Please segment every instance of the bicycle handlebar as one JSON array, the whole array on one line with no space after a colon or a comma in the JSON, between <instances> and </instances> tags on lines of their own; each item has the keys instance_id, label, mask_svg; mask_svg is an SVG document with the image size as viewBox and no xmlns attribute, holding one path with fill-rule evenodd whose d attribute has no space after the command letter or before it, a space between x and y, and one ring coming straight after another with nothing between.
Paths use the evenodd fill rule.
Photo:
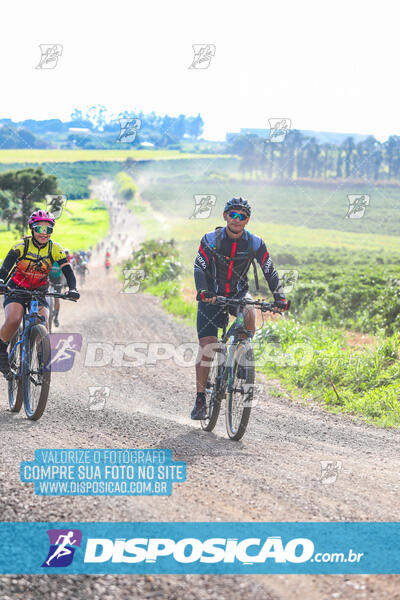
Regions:
<instances>
[{"instance_id":1,"label":"bicycle handlebar","mask_svg":"<svg viewBox=\"0 0 400 600\"><path fill-rule=\"evenodd\" d=\"M250 305L254 306L259 309L263 312L280 312L279 308L285 309L285 311L289 310L290 306L290 300L287 301L287 305L282 302L281 308L276 302L269 303L263 300L250 300L245 298L239 299L232 299L222 296L216 296L216 300L214 304L222 306L243 306Z\"/></svg>"},{"instance_id":2,"label":"bicycle handlebar","mask_svg":"<svg viewBox=\"0 0 400 600\"><path fill-rule=\"evenodd\" d=\"M78 299L71 298L66 294L55 292L44 292L37 290L29 290L17 289L19 290L8 288L6 292L1 292L0 290L0 295L4 295L6 294L13 297L26 297L34 299L38 299L43 298L50 296L62 299L64 299L76 302Z\"/></svg>"}]
</instances>

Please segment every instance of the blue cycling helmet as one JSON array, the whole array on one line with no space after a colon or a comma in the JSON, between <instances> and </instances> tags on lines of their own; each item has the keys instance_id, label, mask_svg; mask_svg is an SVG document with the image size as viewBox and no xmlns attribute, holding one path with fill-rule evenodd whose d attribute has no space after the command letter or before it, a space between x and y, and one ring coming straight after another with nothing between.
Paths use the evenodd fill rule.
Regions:
<instances>
[{"instance_id":1,"label":"blue cycling helmet","mask_svg":"<svg viewBox=\"0 0 400 600\"><path fill-rule=\"evenodd\" d=\"M233 198L227 202L224 208L224 212L228 212L227 211L235 208L243 210L249 217L251 214L251 207L249 203L245 200L243 198L239 197L240 198Z\"/></svg>"}]
</instances>

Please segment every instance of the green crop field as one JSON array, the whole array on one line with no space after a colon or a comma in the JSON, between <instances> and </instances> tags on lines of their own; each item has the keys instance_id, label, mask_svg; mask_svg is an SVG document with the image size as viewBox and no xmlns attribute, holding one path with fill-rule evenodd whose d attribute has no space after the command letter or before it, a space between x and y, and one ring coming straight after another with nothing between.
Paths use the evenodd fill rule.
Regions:
<instances>
[{"instance_id":1,"label":"green crop field","mask_svg":"<svg viewBox=\"0 0 400 600\"><path fill-rule=\"evenodd\" d=\"M212 211L212 216L222 213L225 202L232 197L242 196L250 202L253 208L251 227L259 223L270 223L305 227L309 232L307 237L311 242L315 234L314 229L329 229L352 233L367 233L400 236L400 187L347 182L335 183L290 182L285 185L272 182L243 181L230 178L222 179L201 176L195 173L172 180L161 178L141 191L143 198L149 201L156 210L184 218L189 218L193 211L195 194L213 194L216 198L216 204ZM365 194L369 196L369 203L362 218L346 218L349 205L348 194Z\"/></svg>"},{"instance_id":2,"label":"green crop field","mask_svg":"<svg viewBox=\"0 0 400 600\"><path fill-rule=\"evenodd\" d=\"M211 158L223 157L226 155L184 153L174 150L133 150L129 149L115 150L74 150L20 149L10 150L0 150L0 163L32 163L55 162L96 161L124 161L128 158L139 160L165 160L178 159Z\"/></svg>"},{"instance_id":3,"label":"green crop field","mask_svg":"<svg viewBox=\"0 0 400 600\"><path fill-rule=\"evenodd\" d=\"M108 213L100 203L94 199L88 199L84 200L68 202L66 208L63 212L62 216L57 220L52 239L71 250L87 249L91 245L95 245L97 241L106 235L109 227L109 222ZM0 256L2 261L10 248L20 237L18 234L8 231L2 223L0 226Z\"/></svg>"},{"instance_id":4,"label":"green crop field","mask_svg":"<svg viewBox=\"0 0 400 600\"><path fill-rule=\"evenodd\" d=\"M245 183L230 180L221 182L212 178L203 178L196 182L184 177L166 179L162 178L141 190L141 196L153 209L152 217L146 216L145 225L150 235L155 235L158 229L160 236L174 238L181 244L185 269L190 277L199 241L204 233L224 224L222 214L225 201L235 195L242 195L252 203L253 212L248 228L264 239L277 268L297 265L301 269L307 255L311 254L307 264L322 262L321 255L329 253L328 265L336 261L339 268L345 268L356 260L364 266L384 256L386 262L398 264L400 253L400 187L377 187L371 194L370 204L366 209L364 217L359 219L345 218L348 205L347 195L356 190L366 193L365 189L347 183L338 189L338 185L302 185L300 190L292 184L280 185ZM217 200L208 219L192 219L194 207L194 194L215 194Z\"/></svg>"}]
</instances>

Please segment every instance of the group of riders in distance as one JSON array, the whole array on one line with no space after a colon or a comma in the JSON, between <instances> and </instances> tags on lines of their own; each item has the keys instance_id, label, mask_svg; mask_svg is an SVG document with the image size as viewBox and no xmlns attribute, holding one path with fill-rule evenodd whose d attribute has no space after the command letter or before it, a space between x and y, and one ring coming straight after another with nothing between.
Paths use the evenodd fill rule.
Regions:
<instances>
[{"instance_id":1,"label":"group of riders in distance","mask_svg":"<svg viewBox=\"0 0 400 600\"><path fill-rule=\"evenodd\" d=\"M285 298L284 291L263 239L245 230L251 215L251 205L242 198L233 198L226 203L223 212L224 226L207 233L202 237L194 265L194 277L198 300L197 325L199 348L196 363L196 384L197 392L191 418L195 420L205 420L209 409L206 399L206 392L210 369L218 342L218 328L225 328L230 314L236 316L240 305L243 309L244 323L243 336L250 340L255 331L255 307L262 307L252 300L249 291L247 272L252 264L256 271L255 260L259 265L274 299L274 312L284 312L289 305ZM77 290L76 274L83 286L92 252L91 246L87 251L76 251L72 253L51 238L56 222L54 216L46 210L35 210L29 218L30 235L21 239L9 250L0 269L0 294L4 295L5 320L0 329L0 372L7 376L9 369L8 344L18 329L24 314L29 306L29 298L16 295L17 290L34 290L43 292L38 301L38 314L48 329L48 301L45 294L50 285L55 292L60 292L64 286L67 290L66 297L76 301L81 296ZM111 266L111 253L108 246L105 250L104 268L108 273ZM60 303L57 299L53 321L57 328L59 322ZM102 247L103 242L98 242L96 250ZM241 376L239 368L237 376Z\"/></svg>"}]
</instances>

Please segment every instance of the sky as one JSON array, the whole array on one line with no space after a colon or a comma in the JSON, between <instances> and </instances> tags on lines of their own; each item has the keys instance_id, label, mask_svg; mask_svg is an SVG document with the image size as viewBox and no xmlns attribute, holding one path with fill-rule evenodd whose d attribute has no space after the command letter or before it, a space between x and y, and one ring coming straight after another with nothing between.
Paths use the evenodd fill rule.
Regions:
<instances>
[{"instance_id":1,"label":"sky","mask_svg":"<svg viewBox=\"0 0 400 600\"><path fill-rule=\"evenodd\" d=\"M201 114L205 123L204 138L224 140L226 131L237 131L242 127L268 128L269 118L289 118L296 129L372 134L382 141L400 132L398 67L398 4L384 0L377 2L353 0L318 1L310 0L277 2L252 0L203 0L199 2L176 0L143 1L119 0L103 3L91 0L24 1L4 0L0 3L0 21L2 25L0 40L0 117L14 120L60 118L66 121L75 107L84 108L96 104L104 104L115 114L123 110L192 115ZM61 44L62 52L55 69L36 69L41 56L39 44ZM213 44L216 49L207 69L189 69L194 57L193 44Z\"/></svg>"}]
</instances>

